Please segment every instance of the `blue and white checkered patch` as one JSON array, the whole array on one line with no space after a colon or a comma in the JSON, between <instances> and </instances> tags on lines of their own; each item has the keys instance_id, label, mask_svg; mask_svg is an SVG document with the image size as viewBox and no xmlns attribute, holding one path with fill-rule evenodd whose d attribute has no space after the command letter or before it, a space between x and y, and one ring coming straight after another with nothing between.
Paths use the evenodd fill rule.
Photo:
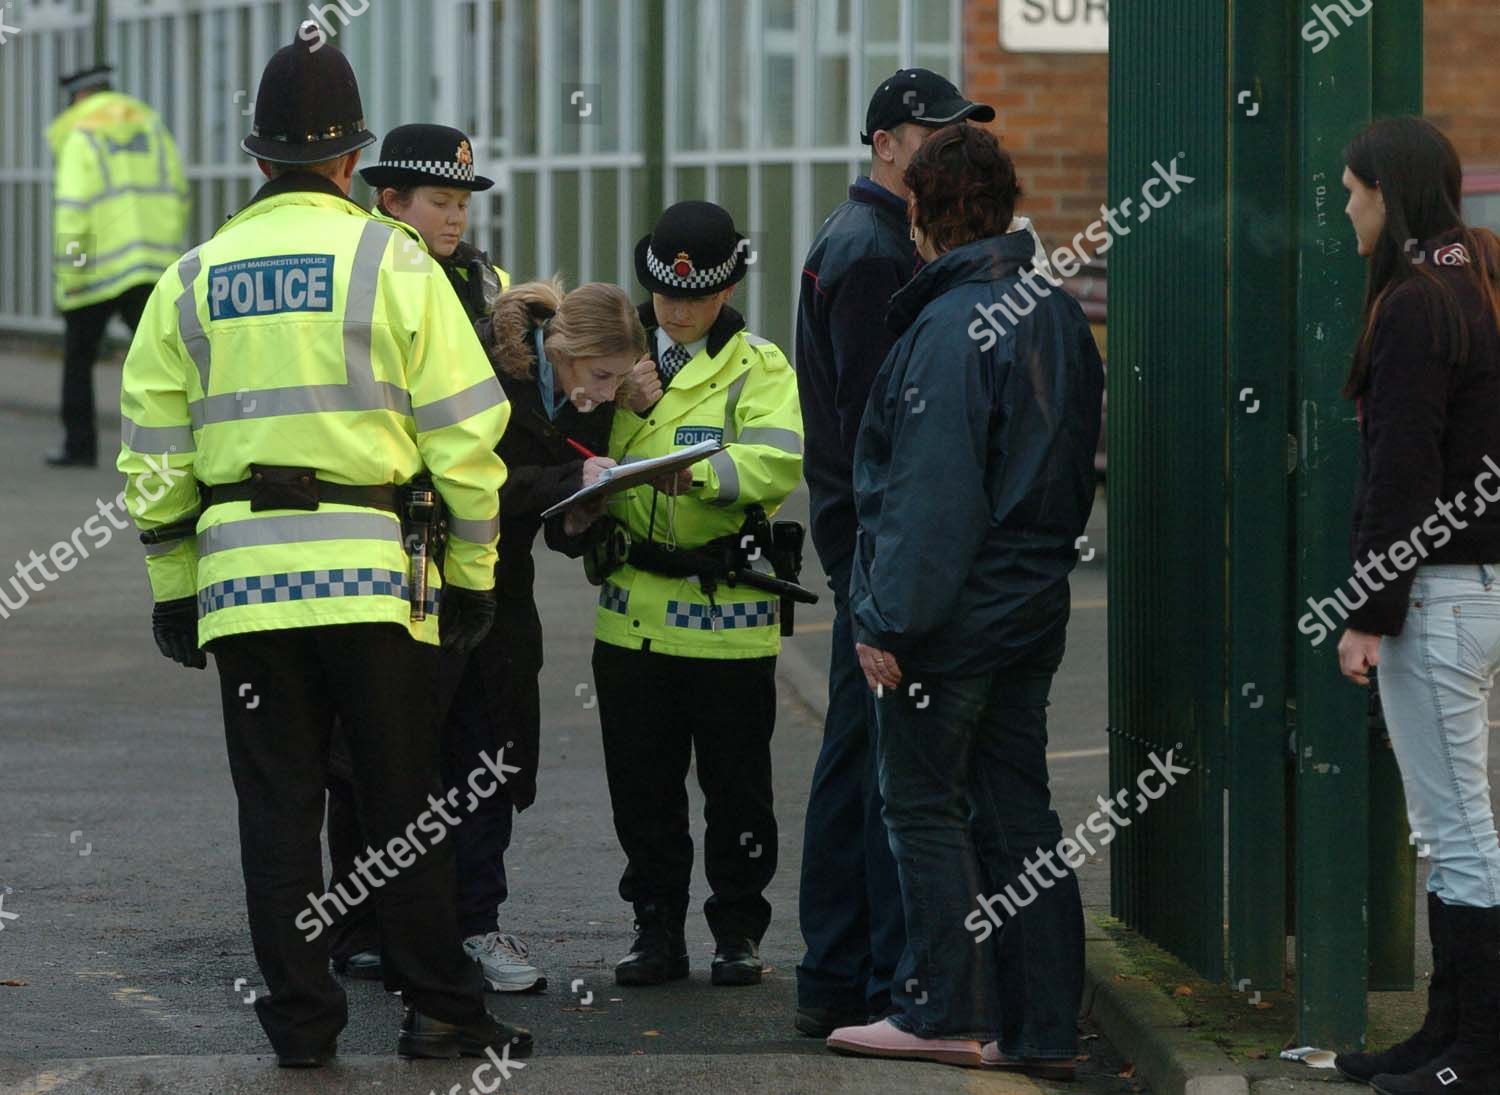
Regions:
<instances>
[{"instance_id":1,"label":"blue and white checkered patch","mask_svg":"<svg viewBox=\"0 0 1500 1095\"><path fill-rule=\"evenodd\" d=\"M777 620L779 601L763 601L708 605L670 600L666 604L665 622L667 626L712 631L774 625Z\"/></svg>"},{"instance_id":2,"label":"blue and white checkered patch","mask_svg":"<svg viewBox=\"0 0 1500 1095\"><path fill-rule=\"evenodd\" d=\"M608 611L624 614L628 613L629 590L606 581L599 592L598 603L600 607Z\"/></svg>"},{"instance_id":3,"label":"blue and white checkered patch","mask_svg":"<svg viewBox=\"0 0 1500 1095\"><path fill-rule=\"evenodd\" d=\"M292 572L232 579L206 587L198 592L198 613L200 618L228 607L350 596L392 596L408 600L408 579L404 572L378 568L343 568L328 570ZM434 589L429 592L428 611L437 611L441 590Z\"/></svg>"}]
</instances>

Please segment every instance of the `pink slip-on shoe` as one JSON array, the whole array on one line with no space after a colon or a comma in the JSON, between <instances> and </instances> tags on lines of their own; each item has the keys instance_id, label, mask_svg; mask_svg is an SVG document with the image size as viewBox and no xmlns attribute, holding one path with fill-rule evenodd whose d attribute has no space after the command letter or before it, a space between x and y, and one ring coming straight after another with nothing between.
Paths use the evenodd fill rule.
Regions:
<instances>
[{"instance_id":1,"label":"pink slip-on shoe","mask_svg":"<svg viewBox=\"0 0 1500 1095\"><path fill-rule=\"evenodd\" d=\"M1034 1078L1063 1081L1075 1080L1076 1075L1076 1064L1074 1059L1012 1058L1004 1056L999 1049L997 1042L987 1042L981 1049L981 1064L983 1068L1021 1072Z\"/></svg>"},{"instance_id":2,"label":"pink slip-on shoe","mask_svg":"<svg viewBox=\"0 0 1500 1095\"><path fill-rule=\"evenodd\" d=\"M841 1054L898 1059L922 1060L963 1067L978 1068L981 1064L980 1043L971 1039L924 1038L902 1031L886 1019L869 1024L837 1028L827 1039L827 1047Z\"/></svg>"}]
</instances>

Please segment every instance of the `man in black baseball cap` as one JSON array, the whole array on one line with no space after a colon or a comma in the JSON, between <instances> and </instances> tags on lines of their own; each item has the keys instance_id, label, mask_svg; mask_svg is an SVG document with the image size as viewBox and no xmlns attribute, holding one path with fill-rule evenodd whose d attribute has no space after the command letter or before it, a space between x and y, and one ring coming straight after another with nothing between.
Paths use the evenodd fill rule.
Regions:
<instances>
[{"instance_id":1,"label":"man in black baseball cap","mask_svg":"<svg viewBox=\"0 0 1500 1095\"><path fill-rule=\"evenodd\" d=\"M797 969L797 1029L805 1035L824 1037L841 1024L880 1014L888 1007L891 981L906 941L901 892L884 825L873 750L874 709L855 656L847 598L856 527L853 493L853 450L862 415L876 373L895 339L884 323L887 300L914 275L918 257L908 232L904 173L915 151L939 128L967 119L987 123L995 118L994 108L968 100L944 77L925 69L907 68L882 80L870 99L862 141L872 147L871 169L850 186L848 199L825 220L805 260L798 312L795 359L806 440L805 471L811 494L811 537L835 592L834 640L830 664L830 701L806 815L799 913L807 950Z\"/></svg>"},{"instance_id":2,"label":"man in black baseball cap","mask_svg":"<svg viewBox=\"0 0 1500 1095\"><path fill-rule=\"evenodd\" d=\"M867 109L865 132L860 135L863 144L872 145L876 133L881 130L891 131L903 123L913 123L933 130L968 118L980 122L991 122L996 116L992 107L967 100L951 82L935 72L920 68L902 69L885 80L872 96Z\"/></svg>"}]
</instances>

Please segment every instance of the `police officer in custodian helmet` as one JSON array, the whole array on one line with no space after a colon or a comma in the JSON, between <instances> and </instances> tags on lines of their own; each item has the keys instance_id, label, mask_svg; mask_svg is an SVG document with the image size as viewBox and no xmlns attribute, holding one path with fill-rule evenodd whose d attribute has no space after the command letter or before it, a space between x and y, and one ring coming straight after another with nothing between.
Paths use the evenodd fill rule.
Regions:
<instances>
[{"instance_id":1,"label":"police officer in custodian helmet","mask_svg":"<svg viewBox=\"0 0 1500 1095\"><path fill-rule=\"evenodd\" d=\"M503 463L494 451L510 409L460 302L416 233L347 200L360 149L371 144L353 71L339 50L300 34L273 56L261 79L251 135L241 143L270 181L210 239L187 253L157 282L123 371L121 470L147 553L155 635L162 652L185 666L204 668L206 649L218 664L230 765L238 799L242 861L253 947L270 992L255 1007L283 1067L316 1067L331 1057L348 1012L344 992L328 972L329 927L352 903L378 902L387 988L401 991L406 1010L397 1051L408 1057L530 1053L530 1033L496 1022L484 1007L478 970L462 952L454 908L452 828L462 820L441 789L434 703L438 647L469 649L490 629ZM319 840L330 731L336 717L345 728L371 845L358 892L324 893ZM441 510L447 513L446 557L440 574L432 555Z\"/></svg>"}]
</instances>

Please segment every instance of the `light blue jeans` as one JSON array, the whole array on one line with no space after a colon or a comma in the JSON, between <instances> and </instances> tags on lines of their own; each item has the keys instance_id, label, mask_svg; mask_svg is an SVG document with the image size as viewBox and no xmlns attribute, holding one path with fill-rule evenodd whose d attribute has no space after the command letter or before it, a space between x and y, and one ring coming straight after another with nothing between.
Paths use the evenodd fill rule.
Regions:
<instances>
[{"instance_id":1,"label":"light blue jeans","mask_svg":"<svg viewBox=\"0 0 1500 1095\"><path fill-rule=\"evenodd\" d=\"M1473 907L1500 907L1500 842L1497 837L1488 776L1488 702L1494 677L1500 666L1500 565L1423 565L1416 570L1402 635L1382 639L1378 679L1387 725L1404 783L1409 820L1418 849L1429 849L1431 869L1427 888L1446 904Z\"/></svg>"}]
</instances>

